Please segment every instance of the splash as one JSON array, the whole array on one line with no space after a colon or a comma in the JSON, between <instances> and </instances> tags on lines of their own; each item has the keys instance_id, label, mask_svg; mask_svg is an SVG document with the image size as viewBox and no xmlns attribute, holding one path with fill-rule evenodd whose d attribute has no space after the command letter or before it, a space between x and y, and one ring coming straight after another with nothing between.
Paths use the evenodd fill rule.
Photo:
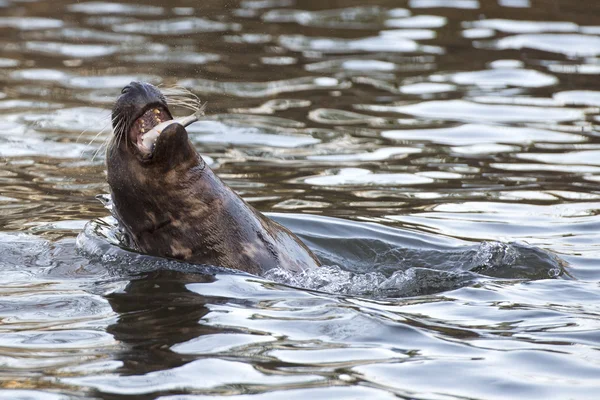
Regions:
<instances>
[{"instance_id":1,"label":"splash","mask_svg":"<svg viewBox=\"0 0 600 400\"><path fill-rule=\"evenodd\" d=\"M442 238L431 244L431 238L422 235L373 224L347 221L333 218L288 214L271 214L271 218L293 230L314 250L323 263L323 267L307 269L298 273L279 268L271 269L263 275L265 279L289 286L332 294L378 298L394 298L425 295L449 291L480 282L493 280L518 281L568 277L565 262L556 256L541 249L521 243L483 242L474 246L442 246ZM115 217L108 217L89 222L77 239L78 248L91 257L96 257L104 264L108 264L122 273L140 273L161 270L171 270L212 275L219 273L229 274L242 272L213 266L197 265L137 253L120 230ZM98 197L109 211L113 212L110 196L102 195ZM293 229L299 223L305 230Z\"/></svg>"}]
</instances>

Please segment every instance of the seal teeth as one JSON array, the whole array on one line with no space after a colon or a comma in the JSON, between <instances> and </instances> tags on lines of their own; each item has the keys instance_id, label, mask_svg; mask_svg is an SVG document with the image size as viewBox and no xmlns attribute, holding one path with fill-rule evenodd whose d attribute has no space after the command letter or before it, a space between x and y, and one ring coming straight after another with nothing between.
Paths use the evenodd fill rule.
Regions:
<instances>
[{"instance_id":1,"label":"seal teeth","mask_svg":"<svg viewBox=\"0 0 600 400\"><path fill-rule=\"evenodd\" d=\"M153 111L155 114L159 114L161 112L157 109L153 109Z\"/></svg>"}]
</instances>

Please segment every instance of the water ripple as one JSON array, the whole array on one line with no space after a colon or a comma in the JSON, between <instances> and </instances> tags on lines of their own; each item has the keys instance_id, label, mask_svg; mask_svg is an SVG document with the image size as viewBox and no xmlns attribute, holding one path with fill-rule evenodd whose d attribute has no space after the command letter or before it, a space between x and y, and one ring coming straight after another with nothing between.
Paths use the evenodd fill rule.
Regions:
<instances>
[{"instance_id":1,"label":"water ripple","mask_svg":"<svg viewBox=\"0 0 600 400\"><path fill-rule=\"evenodd\" d=\"M375 400L389 400L398 399L395 395L376 388L361 386L346 387L342 386L332 386L325 388L309 388L301 390L297 389L289 389L284 392L271 392L250 395L246 394L237 395L235 399L244 400L277 400L284 393L287 399L292 400L302 400L308 397L318 399L330 399L334 398L338 399L345 398L367 398ZM157 399L164 400L197 400L195 399L213 400L222 399L222 396L208 396L204 395L200 396L188 395L174 395L172 396L162 396Z\"/></svg>"},{"instance_id":2,"label":"water ripple","mask_svg":"<svg viewBox=\"0 0 600 400\"><path fill-rule=\"evenodd\" d=\"M501 19L483 19L483 20L468 22L464 22L462 26L484 29L491 29L508 33L533 33L556 32L576 32L580 29L577 24L570 22L533 21Z\"/></svg>"},{"instance_id":3,"label":"water ripple","mask_svg":"<svg viewBox=\"0 0 600 400\"><path fill-rule=\"evenodd\" d=\"M559 53L568 56L595 56L600 55L600 37L575 34L525 34L519 35L511 36L497 40L492 46L497 49L501 50L506 49L522 49L529 48L554 53Z\"/></svg>"},{"instance_id":4,"label":"water ripple","mask_svg":"<svg viewBox=\"0 0 600 400\"><path fill-rule=\"evenodd\" d=\"M456 73L450 76L450 80L456 84L467 85L474 85L486 87L511 86L535 88L554 85L560 82L556 77L533 70L505 68L489 70Z\"/></svg>"},{"instance_id":5,"label":"water ripple","mask_svg":"<svg viewBox=\"0 0 600 400\"><path fill-rule=\"evenodd\" d=\"M268 97L283 93L321 89L325 89L329 90L347 88L350 84L333 78L325 77L302 77L285 80L261 82L220 82L203 79L185 79L179 82L179 85L189 88L195 92L211 94L212 93L231 95L242 97L259 98Z\"/></svg>"},{"instance_id":6,"label":"water ripple","mask_svg":"<svg viewBox=\"0 0 600 400\"><path fill-rule=\"evenodd\" d=\"M267 11L261 18L266 22L295 22L301 25L308 26L312 26L332 29L374 29L381 28L386 19L390 17L396 18L410 16L410 11L406 9L400 9L384 10L379 7L355 7L351 8L336 9L313 12L308 11L284 9Z\"/></svg>"},{"instance_id":7,"label":"water ripple","mask_svg":"<svg viewBox=\"0 0 600 400\"><path fill-rule=\"evenodd\" d=\"M575 143L585 141L585 137L572 134L539 129L489 125L471 124L465 124L454 127L434 129L404 130L391 130L382 132L382 136L392 139L403 140L425 140L452 145L463 145L491 143L509 143L524 144L541 141L545 141L557 143Z\"/></svg>"},{"instance_id":8,"label":"water ripple","mask_svg":"<svg viewBox=\"0 0 600 400\"><path fill-rule=\"evenodd\" d=\"M232 30L240 30L239 24L214 21L203 18L191 17L193 18L180 18L176 19L152 21L134 22L122 24L113 24L112 29L116 32L141 33L152 35L177 35L207 32L222 32Z\"/></svg>"},{"instance_id":9,"label":"water ripple","mask_svg":"<svg viewBox=\"0 0 600 400\"><path fill-rule=\"evenodd\" d=\"M261 385L280 386L323 379L317 376L296 377L283 375L267 375L245 363L214 358L205 358L170 370L152 372L145 375L122 377L115 375L109 375L93 377L73 378L63 378L62 381L68 384L90 386L107 393L126 395L136 395L172 390L192 389L199 390L216 389L230 385L241 385L250 386ZM220 372L224 370L230 371L232 374L225 375ZM203 375L201 380L195 379L199 374Z\"/></svg>"},{"instance_id":10,"label":"water ripple","mask_svg":"<svg viewBox=\"0 0 600 400\"><path fill-rule=\"evenodd\" d=\"M88 58L93 58L106 56L114 54L120 50L120 46L111 45L75 44L58 42L38 41L30 41L25 43L23 50L27 52L51 55L59 57Z\"/></svg>"},{"instance_id":11,"label":"water ripple","mask_svg":"<svg viewBox=\"0 0 600 400\"><path fill-rule=\"evenodd\" d=\"M420 9L421 8L446 8L469 9L476 9L480 8L480 4L478 0L410 0L408 5L412 8Z\"/></svg>"},{"instance_id":12,"label":"water ripple","mask_svg":"<svg viewBox=\"0 0 600 400\"><path fill-rule=\"evenodd\" d=\"M512 105L493 105L483 104L462 100L449 100L447 101L436 101L424 102L411 105L393 106L381 106L375 105L361 106L362 109L379 112L392 112L413 115L423 118L436 118L450 121L489 122L519 122L564 121L569 121L585 119L585 112L578 109L520 106Z\"/></svg>"},{"instance_id":13,"label":"water ripple","mask_svg":"<svg viewBox=\"0 0 600 400\"><path fill-rule=\"evenodd\" d=\"M351 186L374 185L400 185L404 186L411 185L419 185L431 183L435 180L426 177L413 174L399 173L381 173L373 174L369 170L357 168L343 168L336 171L332 171L324 175L307 177L302 179L303 182L310 185L327 186Z\"/></svg>"},{"instance_id":14,"label":"water ripple","mask_svg":"<svg viewBox=\"0 0 600 400\"><path fill-rule=\"evenodd\" d=\"M284 47L297 52L308 51L316 51L330 53L372 52L385 52L400 53L415 52L419 50L419 46L415 41L404 38L396 38L389 36L381 36L367 37L359 39L340 39L307 37L300 35L283 35L279 37L279 44Z\"/></svg>"},{"instance_id":15,"label":"water ripple","mask_svg":"<svg viewBox=\"0 0 600 400\"><path fill-rule=\"evenodd\" d=\"M37 30L55 28L62 27L64 24L63 20L47 18L39 17L0 17L0 27L4 28L8 27L21 30Z\"/></svg>"},{"instance_id":16,"label":"water ripple","mask_svg":"<svg viewBox=\"0 0 600 400\"><path fill-rule=\"evenodd\" d=\"M191 3L187 1L159 2L0 0L2 40L0 64L0 332L0 399L153 398L318 399L413 399L596 398L598 393L599 267L600 98L597 77L600 70L600 6L594 2L560 2L560 8L528 0L425 0L360 2L275 0ZM188 127L191 141L214 171L249 203L298 235L322 261L323 267L294 274L276 268L259 277L211 266L196 265L139 254L124 244L122 232L96 196L108 192L102 144L108 136L110 110L122 87L134 80L190 89L209 105L203 120ZM188 113L175 106L174 115Z\"/></svg>"},{"instance_id":17,"label":"water ripple","mask_svg":"<svg viewBox=\"0 0 600 400\"><path fill-rule=\"evenodd\" d=\"M162 15L166 9L160 7L144 5L145 6L137 5L121 4L108 2L94 1L72 4L67 7L68 11L79 13L91 14L95 15L102 14L149 15Z\"/></svg>"}]
</instances>

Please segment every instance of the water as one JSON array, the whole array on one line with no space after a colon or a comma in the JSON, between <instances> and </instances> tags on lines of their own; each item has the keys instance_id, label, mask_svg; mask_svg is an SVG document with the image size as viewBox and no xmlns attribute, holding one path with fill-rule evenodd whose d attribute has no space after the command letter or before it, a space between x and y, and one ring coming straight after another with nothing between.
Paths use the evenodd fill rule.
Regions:
<instances>
[{"instance_id":1,"label":"water","mask_svg":"<svg viewBox=\"0 0 600 400\"><path fill-rule=\"evenodd\" d=\"M497 0L324 1L294 0L188 1L130 3L0 0L0 302L0 399L309 399L596 399L600 389L600 253L599 240L600 178L600 4L563 0ZM107 192L101 147L109 133L109 108L122 87L134 79L189 88L208 102L207 119L189 127L191 138L218 174L250 203L297 233L326 264L321 270L292 275L277 269L260 278L211 266L190 265L136 254L124 247L108 210L95 196Z\"/></svg>"}]
</instances>

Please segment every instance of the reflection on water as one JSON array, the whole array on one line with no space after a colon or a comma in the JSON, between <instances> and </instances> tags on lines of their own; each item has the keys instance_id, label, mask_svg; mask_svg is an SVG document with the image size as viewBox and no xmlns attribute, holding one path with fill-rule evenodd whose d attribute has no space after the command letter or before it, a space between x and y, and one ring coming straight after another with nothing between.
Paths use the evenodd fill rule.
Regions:
<instances>
[{"instance_id":1,"label":"reflection on water","mask_svg":"<svg viewBox=\"0 0 600 400\"><path fill-rule=\"evenodd\" d=\"M0 399L150 398L179 399L230 397L241 399L370 398L451 399L562 398L595 399L598 392L599 234L598 211L600 91L600 4L559 0L462 0L346 1L278 0L103 2L0 0L0 267L4 278L0 284ZM190 137L220 176L259 210L293 213L271 215L299 234L327 265L323 269L293 276L277 269L260 278L207 266L194 266L137 255L118 247L119 239L96 195L107 192L102 154L109 127L110 106L123 86L136 78L163 86L184 85L208 102L208 119L190 126Z\"/></svg>"}]
</instances>

